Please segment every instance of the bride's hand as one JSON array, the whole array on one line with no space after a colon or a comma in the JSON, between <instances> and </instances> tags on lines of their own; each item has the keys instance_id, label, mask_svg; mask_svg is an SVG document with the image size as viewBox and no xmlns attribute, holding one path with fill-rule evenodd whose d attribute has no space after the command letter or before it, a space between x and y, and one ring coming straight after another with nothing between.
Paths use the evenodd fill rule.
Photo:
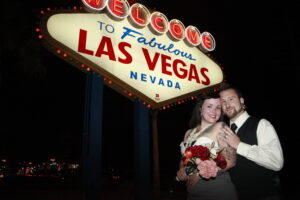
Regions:
<instances>
[{"instance_id":1,"label":"bride's hand","mask_svg":"<svg viewBox=\"0 0 300 200\"><path fill-rule=\"evenodd\" d=\"M180 168L177 172L177 177L179 180L180 181L186 181L188 179L188 175L187 175L184 167L182 168Z\"/></svg>"},{"instance_id":2,"label":"bride's hand","mask_svg":"<svg viewBox=\"0 0 300 200\"><path fill-rule=\"evenodd\" d=\"M198 173L194 174L188 176L188 179L186 183L187 190L191 190L200 179L199 175L198 174Z\"/></svg>"}]
</instances>

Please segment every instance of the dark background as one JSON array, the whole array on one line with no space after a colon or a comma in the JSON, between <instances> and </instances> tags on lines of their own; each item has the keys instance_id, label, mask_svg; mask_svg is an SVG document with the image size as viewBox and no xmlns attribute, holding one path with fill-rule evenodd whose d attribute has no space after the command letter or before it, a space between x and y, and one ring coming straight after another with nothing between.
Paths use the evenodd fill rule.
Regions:
<instances>
[{"instance_id":1,"label":"dark background","mask_svg":"<svg viewBox=\"0 0 300 200\"><path fill-rule=\"evenodd\" d=\"M285 165L280 173L285 189L292 194L299 185L297 158L300 141L298 124L299 102L298 92L300 88L298 81L300 73L298 58L300 51L298 47L300 38L298 14L300 3L285 0L261 1L256 0L237 3L231 0L223 1L181 1L177 0L167 1L152 0L143 2L149 8L155 8L166 15L169 20L175 18L181 20L186 26L194 25L201 31L207 31L213 34L216 40L216 49L211 54L214 58L224 69L226 80L230 83L238 86L244 95L249 114L268 119L275 126L281 141L285 158ZM40 10L59 8L66 8L80 5L80 0L49 0L40 2L30 1L5 1L1 11L1 55L0 86L1 98L0 111L1 115L0 132L0 159L5 158L14 162L21 160L29 160L38 161L53 158L81 161L84 103L86 74L45 50L37 36L35 30L38 26ZM133 102L105 86L104 91L103 163L104 167L114 167L126 171L132 171L133 167L134 148L133 123ZM159 112L158 117L158 126L161 175L163 179L171 179L175 175L180 157L179 152L179 144L187 128L188 121L195 102L191 101ZM297 183L291 184L292 179Z\"/></svg>"}]
</instances>

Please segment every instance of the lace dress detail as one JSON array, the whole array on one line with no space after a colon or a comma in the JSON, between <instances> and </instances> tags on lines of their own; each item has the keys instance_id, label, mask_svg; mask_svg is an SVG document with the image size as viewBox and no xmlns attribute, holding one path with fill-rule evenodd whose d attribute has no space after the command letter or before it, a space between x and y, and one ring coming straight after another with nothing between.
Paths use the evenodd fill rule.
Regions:
<instances>
[{"instance_id":1,"label":"lace dress detail","mask_svg":"<svg viewBox=\"0 0 300 200\"><path fill-rule=\"evenodd\" d=\"M180 143L181 154L183 154L188 147L195 145L196 142L199 137L200 139L201 134L208 128L212 125L207 125L209 126L204 127L206 128L200 129L200 126L195 127L195 128L190 130L185 136L184 140Z\"/></svg>"}]
</instances>

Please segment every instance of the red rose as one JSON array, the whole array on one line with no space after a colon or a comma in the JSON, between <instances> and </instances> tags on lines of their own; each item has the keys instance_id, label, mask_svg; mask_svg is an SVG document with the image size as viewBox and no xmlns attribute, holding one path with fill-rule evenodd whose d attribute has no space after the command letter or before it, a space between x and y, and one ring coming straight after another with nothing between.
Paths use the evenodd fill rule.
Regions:
<instances>
[{"instance_id":1,"label":"red rose","mask_svg":"<svg viewBox=\"0 0 300 200\"><path fill-rule=\"evenodd\" d=\"M184 159L183 162L184 165L187 165L189 161L189 159Z\"/></svg>"},{"instance_id":2,"label":"red rose","mask_svg":"<svg viewBox=\"0 0 300 200\"><path fill-rule=\"evenodd\" d=\"M221 168L221 169L225 169L227 165L227 162L224 156L220 154L218 154L216 158L213 160L216 162L217 166Z\"/></svg>"},{"instance_id":3,"label":"red rose","mask_svg":"<svg viewBox=\"0 0 300 200\"><path fill-rule=\"evenodd\" d=\"M186 151L184 155L184 157L188 159L192 158L193 154L192 151Z\"/></svg>"},{"instance_id":4,"label":"red rose","mask_svg":"<svg viewBox=\"0 0 300 200\"><path fill-rule=\"evenodd\" d=\"M206 147L199 145L195 145L197 146L188 147L186 150L186 152L191 151L194 158L195 157L200 158L202 161L207 160L209 159L210 153L209 149Z\"/></svg>"}]
</instances>

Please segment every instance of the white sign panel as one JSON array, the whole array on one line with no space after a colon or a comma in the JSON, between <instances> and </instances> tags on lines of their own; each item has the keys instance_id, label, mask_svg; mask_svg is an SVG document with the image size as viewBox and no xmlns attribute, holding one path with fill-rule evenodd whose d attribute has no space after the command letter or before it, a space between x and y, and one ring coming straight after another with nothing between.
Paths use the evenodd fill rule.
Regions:
<instances>
[{"instance_id":1,"label":"white sign panel","mask_svg":"<svg viewBox=\"0 0 300 200\"><path fill-rule=\"evenodd\" d=\"M201 90L218 84L223 81L223 73L220 67L197 47L190 45L184 40L173 40L168 33L160 34L155 34L149 25L145 27L139 28L132 24L129 17L121 20L115 20L105 13L58 13L52 15L47 19L46 26L49 36L54 40L71 50L73 54L77 54L94 64L92 67L94 71L103 71L121 81L120 87L131 88L139 92L150 101L158 104L194 93Z\"/></svg>"}]
</instances>

